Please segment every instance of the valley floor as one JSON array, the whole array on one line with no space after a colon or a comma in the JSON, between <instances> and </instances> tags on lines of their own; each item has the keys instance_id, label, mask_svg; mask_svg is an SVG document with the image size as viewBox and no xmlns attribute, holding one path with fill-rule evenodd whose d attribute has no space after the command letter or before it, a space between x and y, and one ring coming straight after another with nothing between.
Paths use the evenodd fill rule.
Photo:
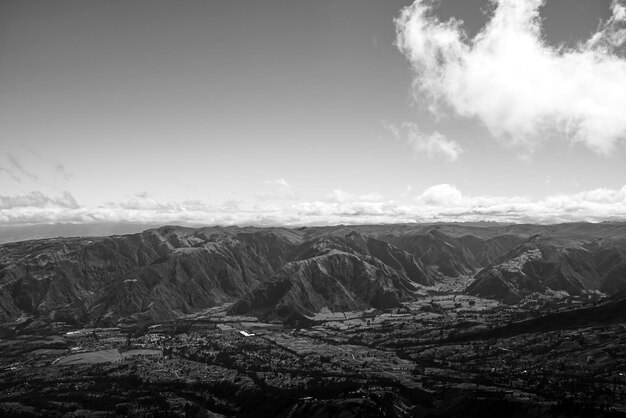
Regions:
<instances>
[{"instance_id":1,"label":"valley floor","mask_svg":"<svg viewBox=\"0 0 626 418\"><path fill-rule=\"evenodd\" d=\"M401 417L482 416L617 416L626 412L626 324L616 322L555 329L545 325L541 329L510 327L512 323L540 317L546 313L573 311L581 307L557 303L544 312L537 306L511 307L490 300L452 293L428 296L399 308L377 311L318 314L309 325L294 329L279 323L264 323L253 317L227 316L226 306L141 330L117 328L69 329L67 325L40 323L26 319L5 328L0 345L0 416L319 416L397 416Z\"/></svg>"}]
</instances>

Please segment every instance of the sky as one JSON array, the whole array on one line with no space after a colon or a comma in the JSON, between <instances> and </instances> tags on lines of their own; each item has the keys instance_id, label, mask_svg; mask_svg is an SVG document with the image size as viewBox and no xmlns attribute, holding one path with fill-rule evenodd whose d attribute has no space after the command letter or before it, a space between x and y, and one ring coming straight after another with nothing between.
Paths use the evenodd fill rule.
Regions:
<instances>
[{"instance_id":1,"label":"sky","mask_svg":"<svg viewBox=\"0 0 626 418\"><path fill-rule=\"evenodd\" d=\"M124 222L239 225L306 225L449 221L554 222L626 220L626 0L319 0L242 0L238 1L210 0L5 0L0 3L0 226L63 222Z\"/></svg>"}]
</instances>

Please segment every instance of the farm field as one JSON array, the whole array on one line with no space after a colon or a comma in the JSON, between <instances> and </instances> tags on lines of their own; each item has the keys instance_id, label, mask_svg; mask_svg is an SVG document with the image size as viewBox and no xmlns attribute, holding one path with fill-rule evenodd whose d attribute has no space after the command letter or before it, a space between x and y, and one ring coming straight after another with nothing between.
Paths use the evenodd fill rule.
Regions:
<instances>
[{"instance_id":1,"label":"farm field","mask_svg":"<svg viewBox=\"0 0 626 418\"><path fill-rule=\"evenodd\" d=\"M290 417L304 409L325 411L338 403L347 402L363 414L381 410L400 416L429 416L430 411L480 410L488 406L495 413L511 408L523 415L532 411L540 416L577 410L618 413L626 411L626 327L619 323L561 329L515 331L511 324L525 324L542 317L541 311L523 309L468 295L437 293L394 309L319 313L308 327L294 328L280 323L264 322L249 316L224 315L225 309L215 309L177 321L153 325L142 330L115 327L74 329L57 334L50 328L21 332L15 329L12 336L0 342L0 410L9 415L40 416L169 414L174 416L218 414L246 416L261 411L268 416L287 411ZM567 313L567 305L556 309Z\"/></svg>"}]
</instances>

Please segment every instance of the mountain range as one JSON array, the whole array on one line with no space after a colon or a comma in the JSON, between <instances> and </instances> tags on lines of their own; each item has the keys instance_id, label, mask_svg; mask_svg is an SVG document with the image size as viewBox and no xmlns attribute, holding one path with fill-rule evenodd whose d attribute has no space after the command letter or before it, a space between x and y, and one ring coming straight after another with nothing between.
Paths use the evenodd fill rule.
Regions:
<instances>
[{"instance_id":1,"label":"mountain range","mask_svg":"<svg viewBox=\"0 0 626 418\"><path fill-rule=\"evenodd\" d=\"M0 322L16 321L25 316L79 324L115 325L121 321L148 322L170 320L228 303L232 314L250 314L271 319L301 318L329 310L333 312L397 307L454 278L468 277L467 293L512 304L518 303L530 295L556 292L578 295L590 292L614 295L626 290L626 223L581 223L550 225L513 225L486 223L374 225L288 228L222 227L193 228L166 226L132 234L101 237L57 237L0 244Z\"/></svg>"}]
</instances>

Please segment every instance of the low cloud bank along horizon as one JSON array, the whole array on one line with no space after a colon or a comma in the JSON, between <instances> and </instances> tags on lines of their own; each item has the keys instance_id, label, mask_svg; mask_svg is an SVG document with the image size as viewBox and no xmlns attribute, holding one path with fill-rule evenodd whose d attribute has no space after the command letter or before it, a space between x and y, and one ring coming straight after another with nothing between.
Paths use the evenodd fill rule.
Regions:
<instances>
[{"instance_id":1,"label":"low cloud bank along horizon","mask_svg":"<svg viewBox=\"0 0 626 418\"><path fill-rule=\"evenodd\" d=\"M202 201L160 202L147 193L139 193L122 202L109 202L93 207L81 205L68 191L58 197L51 197L35 192L20 196L0 196L0 226L60 223L76 223L121 222L154 224L211 225L231 225L286 226L393 223L434 222L468 222L487 221L521 223L538 223L626 221L626 185L619 190L602 188L571 194L557 194L538 199L522 196L505 197L501 196L465 196L455 185L439 184L427 188L420 193L401 196L398 200L386 199L375 193L360 195L352 194L338 189L323 197L270 203L259 199L249 202L237 202L231 201L218 205L212 205Z\"/></svg>"},{"instance_id":2,"label":"low cloud bank along horizon","mask_svg":"<svg viewBox=\"0 0 626 418\"><path fill-rule=\"evenodd\" d=\"M446 115L478 120L484 124L493 136L506 143L520 145L532 151L544 141L560 138L571 143L579 143L602 155L607 155L626 139L626 60L623 56L626 48L626 6L624 0L613 0L611 17L589 39L573 48L553 47L546 44L542 34L540 10L546 0L491 0L495 8L484 28L473 38L467 37L460 20L441 21L433 14L438 2L431 0L416 0L413 4L404 8L396 20L397 46L410 62L414 71L414 99L437 116Z\"/></svg>"}]
</instances>

